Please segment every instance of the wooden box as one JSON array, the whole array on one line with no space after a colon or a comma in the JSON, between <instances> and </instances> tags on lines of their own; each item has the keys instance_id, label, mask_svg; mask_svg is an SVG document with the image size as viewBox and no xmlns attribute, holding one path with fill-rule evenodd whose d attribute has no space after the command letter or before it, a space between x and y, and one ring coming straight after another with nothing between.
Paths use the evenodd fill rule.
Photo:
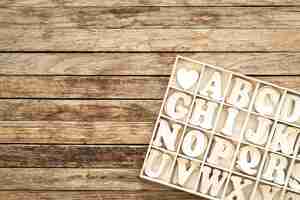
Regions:
<instances>
[{"instance_id":1,"label":"wooden box","mask_svg":"<svg viewBox=\"0 0 300 200\"><path fill-rule=\"evenodd\" d=\"M300 142L299 138L300 126L300 96L298 92L227 70L180 56L176 60L163 102L154 129L153 134L140 176L145 179L210 199L233 200L293 200L300 199L300 159L299 148Z\"/></svg>"}]
</instances>

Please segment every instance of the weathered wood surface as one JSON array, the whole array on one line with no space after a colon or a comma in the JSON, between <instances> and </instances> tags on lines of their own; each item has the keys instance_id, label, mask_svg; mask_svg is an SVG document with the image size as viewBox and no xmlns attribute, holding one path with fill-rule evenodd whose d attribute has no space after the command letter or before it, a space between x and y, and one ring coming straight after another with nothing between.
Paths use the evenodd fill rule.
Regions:
<instances>
[{"instance_id":1,"label":"weathered wood surface","mask_svg":"<svg viewBox=\"0 0 300 200\"><path fill-rule=\"evenodd\" d=\"M90 6L112 7L127 6L285 6L296 6L300 5L299 1L287 0L250 0L252 1L246 0L202 0L201 1L195 0L142 0L144 1L138 0L104 0L100 1L96 0L87 0L83 1L79 0L62 0L58 1L50 0L20 0L16 1L8 0L4 0L0 2L0 6L26 6L43 7L47 6L54 7L77 6L79 7Z\"/></svg>"},{"instance_id":2,"label":"weathered wood surface","mask_svg":"<svg viewBox=\"0 0 300 200\"><path fill-rule=\"evenodd\" d=\"M153 100L162 99L169 79L169 77L125 76L0 76L0 98L49 98L53 99L58 98L62 98L66 99L71 98L96 99L148 99ZM297 90L300 85L300 76L253 76L262 80L271 82L280 86L286 87Z\"/></svg>"},{"instance_id":3,"label":"weathered wood surface","mask_svg":"<svg viewBox=\"0 0 300 200\"><path fill-rule=\"evenodd\" d=\"M161 98L166 88L168 81L168 77L137 77L133 76L129 77L125 76L113 76L111 77L103 76L28 76L22 77L18 76L0 76L0 98L3 97L13 98L17 97L20 98L24 97L41 98L101 98L99 99L108 98L117 98L146 99Z\"/></svg>"},{"instance_id":4,"label":"weathered wood surface","mask_svg":"<svg viewBox=\"0 0 300 200\"><path fill-rule=\"evenodd\" d=\"M6 168L10 167L15 168L23 167L28 168L32 167L33 168L107 168L116 169L120 168L137 169L141 169L144 156L147 150L147 146L108 145L0 145L0 168Z\"/></svg>"},{"instance_id":5,"label":"weathered wood surface","mask_svg":"<svg viewBox=\"0 0 300 200\"><path fill-rule=\"evenodd\" d=\"M49 144L125 144L148 144L152 133L153 125L153 121L147 121L145 122L130 122L108 121L93 122L63 121L0 121L0 143L6 143Z\"/></svg>"},{"instance_id":6,"label":"weathered wood surface","mask_svg":"<svg viewBox=\"0 0 300 200\"><path fill-rule=\"evenodd\" d=\"M119 122L151 122L160 109L161 100L36 100L28 99L12 100L0 100L0 117L1 121L66 121L89 122L106 122L110 121Z\"/></svg>"},{"instance_id":7,"label":"weathered wood surface","mask_svg":"<svg viewBox=\"0 0 300 200\"><path fill-rule=\"evenodd\" d=\"M138 179L138 175L167 83L175 56L179 54L246 74L286 87L299 90L300 82L300 31L300 2L288 0L223 0L150 0L85 0L22 0L18 1L2 0L0 4L0 200L72 200L91 199L112 200L186 199L192 200L201 198Z\"/></svg>"},{"instance_id":8,"label":"weathered wood surface","mask_svg":"<svg viewBox=\"0 0 300 200\"><path fill-rule=\"evenodd\" d=\"M144 191L171 190L167 188L162 187L157 184L151 183L148 181L143 181L138 177L140 170L136 169L120 168L122 169L103 169L59 168L0 168L0 186L1 190L113 190L120 191L118 190L131 191Z\"/></svg>"},{"instance_id":9,"label":"weathered wood surface","mask_svg":"<svg viewBox=\"0 0 300 200\"><path fill-rule=\"evenodd\" d=\"M170 190L172 191L153 191L149 192L141 191L0 191L0 200L45 200L43 199L52 200L62 199L65 200L96 200L94 199L101 200L148 200L152 199L167 200L175 200L179 199L190 200L198 200L202 198L181 192Z\"/></svg>"},{"instance_id":10,"label":"weathered wood surface","mask_svg":"<svg viewBox=\"0 0 300 200\"><path fill-rule=\"evenodd\" d=\"M41 100L22 99L18 100L0 100L0 143L65 143L70 144L74 143L79 144L145 144L149 142L154 119L160 109L161 100L101 100Z\"/></svg>"},{"instance_id":11,"label":"weathered wood surface","mask_svg":"<svg viewBox=\"0 0 300 200\"><path fill-rule=\"evenodd\" d=\"M173 53L75 53L0 53L0 74L3 75L170 75L174 63L174 59L178 53ZM219 66L246 74L251 75L300 75L300 53L226 53L180 53L180 55L192 58L200 61Z\"/></svg>"},{"instance_id":12,"label":"weathered wood surface","mask_svg":"<svg viewBox=\"0 0 300 200\"><path fill-rule=\"evenodd\" d=\"M0 51L84 51L91 52L95 51L116 52L122 52L135 51L139 52L150 51L174 51L181 52L204 51L229 51L236 52L245 51L276 52L285 51L296 52L300 51L300 30L296 29L208 29L135 29L101 29L93 28L89 29L71 28L15 28L3 27L0 31Z\"/></svg>"},{"instance_id":13,"label":"weathered wood surface","mask_svg":"<svg viewBox=\"0 0 300 200\"><path fill-rule=\"evenodd\" d=\"M260 28L264 29L281 28L292 29L300 27L300 7L242 7L152 7L114 7L110 8L96 7L59 7L52 9L48 7L34 8L33 7L6 7L0 8L0 26L15 28L19 27L30 28L39 28L44 27L49 29L60 28L74 28L87 29L91 28L106 29L115 29L119 28L134 29L173 28L191 28L195 29L210 28Z\"/></svg>"}]
</instances>

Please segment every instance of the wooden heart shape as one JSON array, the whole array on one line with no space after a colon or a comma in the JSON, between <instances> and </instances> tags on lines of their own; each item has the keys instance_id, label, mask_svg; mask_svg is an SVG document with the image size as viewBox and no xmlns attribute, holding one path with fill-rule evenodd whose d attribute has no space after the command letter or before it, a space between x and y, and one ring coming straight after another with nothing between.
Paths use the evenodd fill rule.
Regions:
<instances>
[{"instance_id":1,"label":"wooden heart shape","mask_svg":"<svg viewBox=\"0 0 300 200\"><path fill-rule=\"evenodd\" d=\"M177 81L180 86L185 89L190 89L197 81L199 77L199 73L195 70L190 70L183 68L182 68L177 71Z\"/></svg>"}]
</instances>

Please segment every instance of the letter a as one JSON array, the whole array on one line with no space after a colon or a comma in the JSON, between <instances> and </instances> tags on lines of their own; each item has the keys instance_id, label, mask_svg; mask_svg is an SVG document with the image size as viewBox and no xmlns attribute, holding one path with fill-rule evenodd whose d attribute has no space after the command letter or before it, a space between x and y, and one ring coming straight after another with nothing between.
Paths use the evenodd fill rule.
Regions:
<instances>
[{"instance_id":1,"label":"letter a","mask_svg":"<svg viewBox=\"0 0 300 200\"><path fill-rule=\"evenodd\" d=\"M211 94L212 98L219 100L221 100L222 96L222 88L221 73L217 71L215 72L214 72L210 79L207 83L205 87L200 93L206 96L210 96L208 95Z\"/></svg>"}]
</instances>

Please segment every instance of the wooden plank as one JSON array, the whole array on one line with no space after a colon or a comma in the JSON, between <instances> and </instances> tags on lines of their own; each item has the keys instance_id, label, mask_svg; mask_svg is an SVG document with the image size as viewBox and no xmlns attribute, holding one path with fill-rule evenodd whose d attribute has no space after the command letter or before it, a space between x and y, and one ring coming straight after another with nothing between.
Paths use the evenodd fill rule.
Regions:
<instances>
[{"instance_id":1,"label":"wooden plank","mask_svg":"<svg viewBox=\"0 0 300 200\"><path fill-rule=\"evenodd\" d=\"M280 6L284 5L289 6L295 6L300 5L299 1L285 0L250 0L252 1L246 0L202 0L201 1L195 0L142 0L144 1L136 0L104 0L100 1L96 0L87 0L83 1L77 0L63 0L59 1L43 0L20 0L16 1L4 0L0 2L0 6L24 6L43 7L47 6L54 7L79 6L79 7L86 6L114 7L125 6L247 6Z\"/></svg>"},{"instance_id":2,"label":"wooden plank","mask_svg":"<svg viewBox=\"0 0 300 200\"><path fill-rule=\"evenodd\" d=\"M121 168L138 169L142 168L145 153L147 152L147 146L108 145L6 145L0 144L0 168L42 168ZM128 137L125 134L124 137Z\"/></svg>"},{"instance_id":3,"label":"wooden plank","mask_svg":"<svg viewBox=\"0 0 300 200\"><path fill-rule=\"evenodd\" d=\"M30 75L34 74L39 75L170 75L171 70L177 53L91 53L93 54L85 53L0 53L0 74L5 75ZM300 62L300 53L181 53L180 55L192 58L196 60L223 67L227 69L237 71L245 74L260 75L300 75L300 67L298 66Z\"/></svg>"},{"instance_id":4,"label":"wooden plank","mask_svg":"<svg viewBox=\"0 0 300 200\"><path fill-rule=\"evenodd\" d=\"M148 143L152 127L151 123L153 122L160 107L161 100L71 100L27 100L0 100L0 106L1 134L0 141L3 143L74 143L78 144L87 143L89 144L116 143L120 144L128 142L135 144L144 144ZM265 76L259 78L286 87L296 89L299 87L299 76ZM126 139L122 138L126 134Z\"/></svg>"},{"instance_id":5,"label":"wooden plank","mask_svg":"<svg viewBox=\"0 0 300 200\"><path fill-rule=\"evenodd\" d=\"M178 28L191 28L195 29L208 28L260 28L264 29L273 28L290 28L294 29L300 27L300 8L298 7L222 7L120 7L116 8L90 7L59 7L52 9L48 7L37 8L25 6L27 7L6 7L0 8L0 26L5 27L18 28L22 27L31 28L49 27L54 28L93 28L106 29L117 28L136 29L167 28L171 29Z\"/></svg>"},{"instance_id":6,"label":"wooden plank","mask_svg":"<svg viewBox=\"0 0 300 200\"><path fill-rule=\"evenodd\" d=\"M159 111L161 100L94 100L41 100L22 99L18 100L0 100L0 120L3 121L65 121L88 122L152 122L155 114Z\"/></svg>"},{"instance_id":7,"label":"wooden plank","mask_svg":"<svg viewBox=\"0 0 300 200\"><path fill-rule=\"evenodd\" d=\"M72 143L81 144L145 144L149 142L154 119L158 112L161 102L160 100L148 101L144 100L140 101L133 101L118 100L114 101L94 100L29 100L0 100L0 143L64 143L68 144Z\"/></svg>"},{"instance_id":8,"label":"wooden plank","mask_svg":"<svg viewBox=\"0 0 300 200\"><path fill-rule=\"evenodd\" d=\"M277 76L277 79L276 76L272 77L273 76L263 76L258 78L264 81L270 82L274 84L279 85L279 86L291 89L293 89L299 92L300 80L298 76Z\"/></svg>"},{"instance_id":9,"label":"wooden plank","mask_svg":"<svg viewBox=\"0 0 300 200\"><path fill-rule=\"evenodd\" d=\"M32 76L28 77L12 76L0 76L0 97L5 97L12 98L16 97L20 98L27 97L50 98L96 98L100 99L107 98L152 99L161 99L165 90L168 81L166 77L138 77L134 76L128 77L120 76L116 77L114 76L110 77L104 76L80 76L82 77L74 76L52 76L48 77L42 76Z\"/></svg>"},{"instance_id":10,"label":"wooden plank","mask_svg":"<svg viewBox=\"0 0 300 200\"><path fill-rule=\"evenodd\" d=\"M86 51L90 52L95 51L103 51L110 52L115 51L119 52L138 51L176 51L181 52L204 51L232 51L236 52L245 51L253 51L270 52L287 51L296 52L300 50L300 30L287 30L249 29L245 30L235 29L151 29L147 30L113 29L91 29L69 28L62 28L56 29L51 27L34 29L28 28L13 28L5 27L0 30L0 51Z\"/></svg>"},{"instance_id":11,"label":"wooden plank","mask_svg":"<svg viewBox=\"0 0 300 200\"><path fill-rule=\"evenodd\" d=\"M0 190L97 190L130 191L146 191L171 190L148 181L143 181L138 177L140 169L84 169L76 168L78 169L70 168L0 168Z\"/></svg>"},{"instance_id":12,"label":"wooden plank","mask_svg":"<svg viewBox=\"0 0 300 200\"><path fill-rule=\"evenodd\" d=\"M205 200L202 198L197 196L191 195L185 192L175 191L160 191L142 192L136 191L138 192L122 191L45 191L0 191L0 200L45 200L43 199L52 200L62 199L65 200L93 200L97 199L104 200L147 200L151 199L168 200L175 200L179 199L190 200Z\"/></svg>"},{"instance_id":13,"label":"wooden plank","mask_svg":"<svg viewBox=\"0 0 300 200\"><path fill-rule=\"evenodd\" d=\"M99 122L57 121L0 121L0 143L16 143L39 144L148 144L152 134L153 122L124 122L102 121L100 118ZM145 119L141 118L140 121Z\"/></svg>"},{"instance_id":14,"label":"wooden plank","mask_svg":"<svg viewBox=\"0 0 300 200\"><path fill-rule=\"evenodd\" d=\"M0 76L0 98L57 98L68 99L73 98L96 99L139 99L158 100L163 98L169 77L158 77L136 76ZM298 90L300 83L300 76L258 76L259 79L268 81L279 85L285 87Z\"/></svg>"}]
</instances>

